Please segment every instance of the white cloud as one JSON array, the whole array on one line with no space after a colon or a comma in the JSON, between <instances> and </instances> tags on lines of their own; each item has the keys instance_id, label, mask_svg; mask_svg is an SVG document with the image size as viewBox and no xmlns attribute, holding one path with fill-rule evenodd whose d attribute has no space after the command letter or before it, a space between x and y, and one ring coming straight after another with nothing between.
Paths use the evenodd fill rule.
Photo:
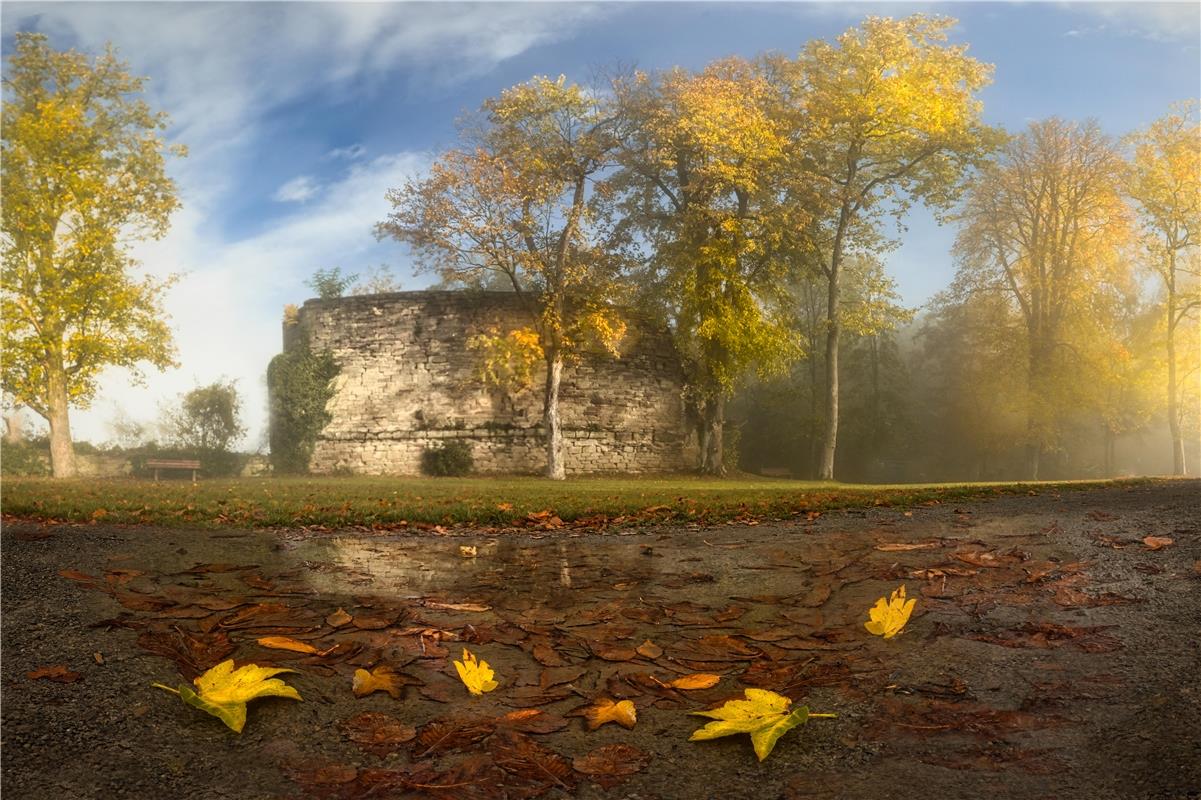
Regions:
<instances>
[{"instance_id":1,"label":"white cloud","mask_svg":"<svg viewBox=\"0 0 1201 800\"><path fill-rule=\"evenodd\" d=\"M326 158L336 160L343 159L353 161L362 158L366 152L365 148L359 142L346 147L336 148L330 151L326 154Z\"/></svg>"},{"instance_id":2,"label":"white cloud","mask_svg":"<svg viewBox=\"0 0 1201 800\"><path fill-rule=\"evenodd\" d=\"M126 372L111 369L101 378L102 394L92 409L74 413L72 423L77 438L103 441L109 437L108 423L119 408L138 421L155 420L160 402L171 402L180 393L225 376L237 379L249 430L245 442L256 447L266 425L265 367L280 348L283 304L300 302L311 294L302 284L316 269L340 266L353 273L400 253L399 246L377 244L371 228L390 211L384 193L427 168L431 157L421 153L397 153L354 165L344 179L328 186L320 199L299 209L262 233L232 242L215 241L202 234L204 213L194 208L181 211L164 240L139 244L133 253L150 272L160 275L175 273L181 276L165 300L178 347L179 369L147 373L145 387L130 386Z\"/></svg>"},{"instance_id":3,"label":"white cloud","mask_svg":"<svg viewBox=\"0 0 1201 800\"><path fill-rule=\"evenodd\" d=\"M314 179L307 175L302 175L288 181L279 187L273 195L273 199L279 202L291 202L304 203L316 196L319 192L320 188Z\"/></svg>"},{"instance_id":4,"label":"white cloud","mask_svg":"<svg viewBox=\"0 0 1201 800\"><path fill-rule=\"evenodd\" d=\"M181 368L147 373L145 387L132 386L126 370L106 371L94 407L72 414L75 437L102 442L111 435L107 422L119 408L143 423L157 418L159 404L195 386L224 376L236 379L243 396L249 446L259 443L266 423L265 368L279 348L282 305L306 298L303 280L318 269L339 266L353 273L396 257L401 249L375 242L371 227L388 213L384 194L428 164L426 155L404 152L369 159L358 143L330 152L328 158L346 161L346 173L320 186L308 175L287 182L276 193L277 201L303 203L266 230L232 240L212 228L210 210L220 209L244 192L244 155L270 133L266 123L272 111L316 91L363 91L400 69L408 81L442 87L479 75L534 46L570 35L607 10L596 5L531 3L460 5L425 3L5 3L0 33L8 41L16 30L33 28L51 35L52 44L96 52L111 40L136 74L149 76L147 102L171 115L170 139L189 146L189 158L169 164L184 204L163 241L138 243L133 252L151 274L182 276L167 297Z\"/></svg>"},{"instance_id":5,"label":"white cloud","mask_svg":"<svg viewBox=\"0 0 1201 800\"><path fill-rule=\"evenodd\" d=\"M1201 5L1194 2L1070 2L1063 6L1099 20L1099 24L1074 28L1064 34L1073 38L1104 34L1118 36L1140 38L1161 42L1171 42L1178 41L1194 43L1201 34Z\"/></svg>"}]
</instances>

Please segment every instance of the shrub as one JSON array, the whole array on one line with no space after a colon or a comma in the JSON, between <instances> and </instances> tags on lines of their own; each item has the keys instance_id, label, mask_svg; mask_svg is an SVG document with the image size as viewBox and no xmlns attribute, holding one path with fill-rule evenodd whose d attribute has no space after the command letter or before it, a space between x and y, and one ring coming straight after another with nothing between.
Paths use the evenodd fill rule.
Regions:
<instances>
[{"instance_id":1,"label":"shrub","mask_svg":"<svg viewBox=\"0 0 1201 800\"><path fill-rule=\"evenodd\" d=\"M40 446L36 443L32 442L11 443L5 440L0 440L0 474L11 476L45 476L50 474L49 463L49 446Z\"/></svg>"},{"instance_id":2,"label":"shrub","mask_svg":"<svg viewBox=\"0 0 1201 800\"><path fill-rule=\"evenodd\" d=\"M267 377L270 407L270 457L273 469L279 473L307 473L313 449L319 434L332 418L325 407L334 394L331 382L340 370L329 353L314 354L306 342L302 341L290 349L274 357L268 366Z\"/></svg>"},{"instance_id":3,"label":"shrub","mask_svg":"<svg viewBox=\"0 0 1201 800\"><path fill-rule=\"evenodd\" d=\"M451 477L464 476L470 474L475 466L470 444L464 440L451 440L425 450L422 455L422 470L427 475L439 477Z\"/></svg>"}]
</instances>

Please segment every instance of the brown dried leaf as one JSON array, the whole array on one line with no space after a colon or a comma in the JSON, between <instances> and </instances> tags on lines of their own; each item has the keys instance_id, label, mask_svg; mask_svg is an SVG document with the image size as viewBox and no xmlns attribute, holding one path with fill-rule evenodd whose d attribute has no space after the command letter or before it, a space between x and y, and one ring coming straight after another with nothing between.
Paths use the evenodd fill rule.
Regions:
<instances>
[{"instance_id":1,"label":"brown dried leaf","mask_svg":"<svg viewBox=\"0 0 1201 800\"><path fill-rule=\"evenodd\" d=\"M55 665L42 667L26 673L28 679L33 680L42 679L60 683L73 683L79 681L83 676L81 673L70 671L66 665Z\"/></svg>"},{"instance_id":2,"label":"brown dried leaf","mask_svg":"<svg viewBox=\"0 0 1201 800\"><path fill-rule=\"evenodd\" d=\"M623 662L633 660L638 657L638 652L633 648L608 645L592 645L592 651L597 657L607 661Z\"/></svg>"},{"instance_id":3,"label":"brown dried leaf","mask_svg":"<svg viewBox=\"0 0 1201 800\"><path fill-rule=\"evenodd\" d=\"M938 547L939 543L935 541L930 541L926 542L912 542L882 543L875 546L875 550L886 552L897 552L917 550L932 549Z\"/></svg>"},{"instance_id":4,"label":"brown dried leaf","mask_svg":"<svg viewBox=\"0 0 1201 800\"><path fill-rule=\"evenodd\" d=\"M641 645L636 648L637 654L652 660L659 658L663 653L663 649L648 639Z\"/></svg>"},{"instance_id":5,"label":"brown dried leaf","mask_svg":"<svg viewBox=\"0 0 1201 800\"><path fill-rule=\"evenodd\" d=\"M450 718L431 721L421 728L418 732L414 749L414 755L419 758L426 757L436 752L442 753L465 749L491 735L497 726L495 720L483 718Z\"/></svg>"},{"instance_id":6,"label":"brown dried leaf","mask_svg":"<svg viewBox=\"0 0 1201 800\"><path fill-rule=\"evenodd\" d=\"M633 746L625 744L612 744L596 748L585 755L574 759L572 765L576 771L587 776L605 789L611 788L646 767L650 760L649 755Z\"/></svg>"},{"instance_id":7,"label":"brown dried leaf","mask_svg":"<svg viewBox=\"0 0 1201 800\"><path fill-rule=\"evenodd\" d=\"M384 757L397 749L399 745L412 740L416 737L416 729L393 716L377 712L366 712L357 715L343 722L340 726L347 738L366 751L380 757Z\"/></svg>"},{"instance_id":8,"label":"brown dried leaf","mask_svg":"<svg viewBox=\"0 0 1201 800\"><path fill-rule=\"evenodd\" d=\"M430 600L426 600L423 605L428 608L440 610L445 610L467 612L486 612L492 608L486 605L475 603L446 603Z\"/></svg>"},{"instance_id":9,"label":"brown dried leaf","mask_svg":"<svg viewBox=\"0 0 1201 800\"><path fill-rule=\"evenodd\" d=\"M326 623L332 627L339 628L351 623L353 618L350 614L340 607L337 610L326 617Z\"/></svg>"},{"instance_id":10,"label":"brown dried leaf","mask_svg":"<svg viewBox=\"0 0 1201 800\"><path fill-rule=\"evenodd\" d=\"M562 666L566 663L554 648L546 643L539 643L533 646L532 654L534 659L544 666L549 667L557 667Z\"/></svg>"},{"instance_id":11,"label":"brown dried leaf","mask_svg":"<svg viewBox=\"0 0 1201 800\"><path fill-rule=\"evenodd\" d=\"M532 796L543 793L553 785L568 792L574 787L575 775L569 762L558 753L520 734L508 732L492 743L491 751L494 763L506 772L534 785L527 796Z\"/></svg>"},{"instance_id":12,"label":"brown dried leaf","mask_svg":"<svg viewBox=\"0 0 1201 800\"><path fill-rule=\"evenodd\" d=\"M1155 551L1174 545L1174 540L1169 537L1147 536L1141 540L1148 549Z\"/></svg>"}]
</instances>

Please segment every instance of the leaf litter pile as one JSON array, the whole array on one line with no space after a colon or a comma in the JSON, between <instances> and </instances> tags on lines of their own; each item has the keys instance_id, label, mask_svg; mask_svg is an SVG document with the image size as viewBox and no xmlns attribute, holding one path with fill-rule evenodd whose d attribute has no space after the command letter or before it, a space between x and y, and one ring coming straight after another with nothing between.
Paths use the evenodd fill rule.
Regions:
<instances>
[{"instance_id":1,"label":"leaf litter pile","mask_svg":"<svg viewBox=\"0 0 1201 800\"><path fill-rule=\"evenodd\" d=\"M468 547L461 538L282 535L262 563L189 563L170 571L151 571L126 554L98 572L63 569L61 577L114 600L121 611L92 623L101 630L122 631L161 666L145 683L157 683L239 731L277 722L306 703L335 703L339 722L307 731L308 752L277 759L299 798L391 797L520 798L606 792L656 768L659 759L746 765L803 764L810 755L849 750L980 775L1048 775L1065 768L1070 757L1038 735L1086 726L1090 706L1114 702L1127 687L1109 660L1126 646L1117 625L1092 622L1091 609L1139 604L1147 599L1122 583L1098 578L1110 551L1138 547L1139 572L1195 582L1201 574L1171 574L1155 561L1172 544L1097 531L1088 553L1069 552L1054 525L1035 530L979 525L964 511L930 532L896 514L856 531L823 528L814 521L771 532L736 527L690 535L685 548L673 535L477 538ZM1006 687L973 684L972 661L1007 661ZM218 721L179 704L176 737ZM62 682L79 680L65 665L44 667L27 677ZM793 781L790 796L808 796L804 781ZM274 704L269 721L255 718L265 704Z\"/></svg>"}]
</instances>

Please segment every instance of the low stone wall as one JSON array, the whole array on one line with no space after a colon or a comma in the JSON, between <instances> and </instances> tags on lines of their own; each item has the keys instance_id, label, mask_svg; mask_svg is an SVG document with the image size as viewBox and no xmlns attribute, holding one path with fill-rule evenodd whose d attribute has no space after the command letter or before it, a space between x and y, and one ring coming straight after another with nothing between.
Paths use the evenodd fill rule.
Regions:
<instances>
[{"instance_id":1,"label":"low stone wall","mask_svg":"<svg viewBox=\"0 0 1201 800\"><path fill-rule=\"evenodd\" d=\"M422 452L450 438L470 441L478 473L538 473L546 467L545 446L541 423L543 373L535 375L532 387L512 393L488 388L477 377L480 356L466 347L470 336L494 331L503 334L529 323L516 295L496 292L410 292L305 302L295 324L285 328L285 348L306 336L314 352L329 351L341 368L328 409L333 417L317 441L309 469L316 473L419 474ZM697 451L685 417L683 372L668 333L632 324L620 358L593 352L565 368L560 401L567 474L672 472L693 468Z\"/></svg>"}]
</instances>

